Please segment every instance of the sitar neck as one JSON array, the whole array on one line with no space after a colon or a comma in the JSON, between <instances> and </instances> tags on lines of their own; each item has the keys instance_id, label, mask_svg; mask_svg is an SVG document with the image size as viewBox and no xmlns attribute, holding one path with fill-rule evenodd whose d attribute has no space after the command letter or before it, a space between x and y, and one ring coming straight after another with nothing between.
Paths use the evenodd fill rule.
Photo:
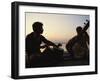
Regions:
<instances>
[{"instance_id":1,"label":"sitar neck","mask_svg":"<svg viewBox=\"0 0 100 81\"><path fill-rule=\"evenodd\" d=\"M83 29L83 31L86 31L89 27L89 20L86 20L87 23L84 23L85 25Z\"/></svg>"}]
</instances>

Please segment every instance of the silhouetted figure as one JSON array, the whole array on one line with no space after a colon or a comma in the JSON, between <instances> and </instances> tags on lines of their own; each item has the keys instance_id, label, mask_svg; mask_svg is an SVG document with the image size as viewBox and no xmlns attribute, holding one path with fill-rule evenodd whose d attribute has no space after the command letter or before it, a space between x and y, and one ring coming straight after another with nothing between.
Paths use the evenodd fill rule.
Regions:
<instances>
[{"instance_id":1,"label":"silhouetted figure","mask_svg":"<svg viewBox=\"0 0 100 81\"><path fill-rule=\"evenodd\" d=\"M87 57L89 53L89 47L88 49L89 41L89 37L86 31L88 29L89 25L89 21L86 22L88 23L84 25L86 26L82 29L81 25L80 27L79 25L76 29L77 35L72 38L73 39L70 39L66 45L66 48L71 55L72 58L77 57L79 58L82 57ZM76 55L76 56L75 57L75 55ZM78 57L78 56L79 56L80 57Z\"/></svg>"},{"instance_id":2,"label":"silhouetted figure","mask_svg":"<svg viewBox=\"0 0 100 81\"><path fill-rule=\"evenodd\" d=\"M40 48L44 48L48 46L53 46L57 47L57 45L56 45L50 41L45 38L45 37L41 35L43 32L43 24L40 22L37 22L33 23L32 27L34 32L31 33L27 35L26 40L26 67L30 67L30 66L34 61L39 59L39 57L41 54ZM46 44L43 46L41 46L41 44L42 42Z\"/></svg>"}]
</instances>

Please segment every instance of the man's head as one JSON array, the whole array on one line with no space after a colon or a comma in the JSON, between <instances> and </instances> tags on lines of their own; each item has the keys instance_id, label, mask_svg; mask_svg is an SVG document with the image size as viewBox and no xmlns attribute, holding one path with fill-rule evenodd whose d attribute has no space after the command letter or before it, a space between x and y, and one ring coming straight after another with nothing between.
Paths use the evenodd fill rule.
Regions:
<instances>
[{"instance_id":1,"label":"man's head","mask_svg":"<svg viewBox=\"0 0 100 81\"><path fill-rule=\"evenodd\" d=\"M43 32L43 26L42 28L43 24L40 22L36 22L32 24L33 31L37 33L38 34L42 34Z\"/></svg>"},{"instance_id":2,"label":"man's head","mask_svg":"<svg viewBox=\"0 0 100 81\"><path fill-rule=\"evenodd\" d=\"M82 33L82 27L80 26L79 25L76 29L78 35Z\"/></svg>"}]
</instances>

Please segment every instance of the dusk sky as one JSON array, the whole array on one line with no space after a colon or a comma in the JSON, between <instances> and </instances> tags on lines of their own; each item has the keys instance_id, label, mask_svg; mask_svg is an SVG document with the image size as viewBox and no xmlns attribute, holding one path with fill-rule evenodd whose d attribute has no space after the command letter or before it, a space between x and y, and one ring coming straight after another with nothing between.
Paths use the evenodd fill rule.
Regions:
<instances>
[{"instance_id":1,"label":"dusk sky","mask_svg":"<svg viewBox=\"0 0 100 81\"><path fill-rule=\"evenodd\" d=\"M26 35L27 35L33 31L32 29L32 25L33 23L38 21L43 23L43 30L44 28L43 36L47 38L49 40L55 42L65 42L69 40L71 38L76 35L76 28L77 26L81 26L84 27L84 21L85 23L87 18L87 20L91 20L89 18L89 15L83 15L67 14L57 14L41 13L31 13L27 12L25 13L26 21L25 19L26 25ZM89 29L87 31L89 34Z\"/></svg>"}]
</instances>

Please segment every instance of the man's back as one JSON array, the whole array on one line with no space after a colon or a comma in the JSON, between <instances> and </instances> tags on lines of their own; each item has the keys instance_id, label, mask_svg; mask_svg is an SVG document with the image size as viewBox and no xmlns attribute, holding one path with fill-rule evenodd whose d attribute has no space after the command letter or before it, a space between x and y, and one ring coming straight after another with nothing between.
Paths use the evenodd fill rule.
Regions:
<instances>
[{"instance_id":1,"label":"man's back","mask_svg":"<svg viewBox=\"0 0 100 81\"><path fill-rule=\"evenodd\" d=\"M26 41L26 52L29 54L40 53L40 50L41 38L36 36L33 31L32 34L31 32L28 36L27 34Z\"/></svg>"}]
</instances>

